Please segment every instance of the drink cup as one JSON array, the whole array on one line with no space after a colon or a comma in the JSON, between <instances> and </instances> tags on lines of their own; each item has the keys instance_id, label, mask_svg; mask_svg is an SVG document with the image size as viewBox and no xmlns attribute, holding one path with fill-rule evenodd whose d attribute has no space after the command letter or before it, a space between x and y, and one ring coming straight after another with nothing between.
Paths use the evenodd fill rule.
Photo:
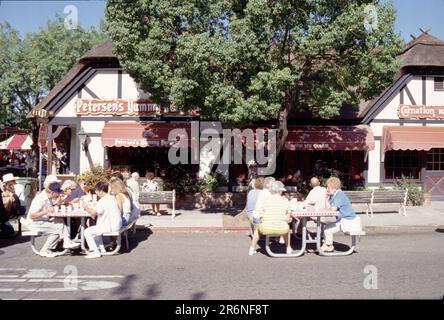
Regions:
<instances>
[{"instance_id":1,"label":"drink cup","mask_svg":"<svg viewBox=\"0 0 444 320\"><path fill-rule=\"evenodd\" d=\"M53 211L56 215L59 211L59 207L60 206L56 205L54 206L53 207Z\"/></svg>"}]
</instances>

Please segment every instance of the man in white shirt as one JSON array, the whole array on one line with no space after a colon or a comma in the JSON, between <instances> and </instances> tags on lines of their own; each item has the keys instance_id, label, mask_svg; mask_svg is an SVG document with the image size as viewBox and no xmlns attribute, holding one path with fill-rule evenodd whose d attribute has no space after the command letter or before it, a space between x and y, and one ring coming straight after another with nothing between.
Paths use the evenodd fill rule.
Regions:
<instances>
[{"instance_id":1,"label":"man in white shirt","mask_svg":"<svg viewBox=\"0 0 444 320\"><path fill-rule=\"evenodd\" d=\"M310 185L312 189L307 196L305 200L307 205L315 206L318 209L325 209L326 207L327 191L325 187L320 186L320 182L318 178L313 176L310 180Z\"/></svg>"},{"instance_id":2,"label":"man in white shirt","mask_svg":"<svg viewBox=\"0 0 444 320\"><path fill-rule=\"evenodd\" d=\"M93 216L97 216L96 225L85 229L84 233L89 249L91 252L84 257L86 258L100 258L102 253L106 252L104 247L102 234L106 232L115 232L119 231L122 225L122 216L116 200L115 196L108 194L108 184L103 182L98 182L95 188L95 192L100 199L94 208L89 208L84 202L82 204L85 210Z\"/></svg>"},{"instance_id":3,"label":"man in white shirt","mask_svg":"<svg viewBox=\"0 0 444 320\"><path fill-rule=\"evenodd\" d=\"M35 196L31 203L26 220L26 225L30 230L44 233L49 235L45 243L40 251L40 255L44 257L54 257L58 255L50 250L55 248L60 238L62 238L64 242L63 248L68 249L73 249L77 248L81 245L72 241L69 236L69 232L62 218L52 218L47 215L54 211L54 204L62 191L58 182L52 182L44 190Z\"/></svg>"}]
</instances>

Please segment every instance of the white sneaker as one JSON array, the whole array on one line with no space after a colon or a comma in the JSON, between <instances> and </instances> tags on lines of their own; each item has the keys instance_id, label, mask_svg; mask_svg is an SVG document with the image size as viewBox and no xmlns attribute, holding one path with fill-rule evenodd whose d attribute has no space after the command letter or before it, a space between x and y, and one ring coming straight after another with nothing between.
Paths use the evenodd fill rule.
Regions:
<instances>
[{"instance_id":1,"label":"white sneaker","mask_svg":"<svg viewBox=\"0 0 444 320\"><path fill-rule=\"evenodd\" d=\"M292 254L293 252L292 248L291 247L287 247L286 252L286 254Z\"/></svg>"},{"instance_id":2,"label":"white sneaker","mask_svg":"<svg viewBox=\"0 0 444 320\"><path fill-rule=\"evenodd\" d=\"M283 236L282 235L279 239L279 244L285 244L285 241Z\"/></svg>"},{"instance_id":3,"label":"white sneaker","mask_svg":"<svg viewBox=\"0 0 444 320\"><path fill-rule=\"evenodd\" d=\"M48 258L53 258L57 256L58 254L54 252L48 250L46 251L40 251L39 254L40 256Z\"/></svg>"},{"instance_id":4,"label":"white sneaker","mask_svg":"<svg viewBox=\"0 0 444 320\"><path fill-rule=\"evenodd\" d=\"M249 252L250 257L251 256L255 254L256 252L256 250L252 247L250 247Z\"/></svg>"},{"instance_id":5,"label":"white sneaker","mask_svg":"<svg viewBox=\"0 0 444 320\"><path fill-rule=\"evenodd\" d=\"M90 252L92 253L88 253L85 257L86 259L99 258L101 257L101 253L99 252Z\"/></svg>"},{"instance_id":6,"label":"white sneaker","mask_svg":"<svg viewBox=\"0 0 444 320\"><path fill-rule=\"evenodd\" d=\"M63 248L66 249L75 249L80 247L80 243L78 243L71 241L72 242L64 243Z\"/></svg>"}]
</instances>

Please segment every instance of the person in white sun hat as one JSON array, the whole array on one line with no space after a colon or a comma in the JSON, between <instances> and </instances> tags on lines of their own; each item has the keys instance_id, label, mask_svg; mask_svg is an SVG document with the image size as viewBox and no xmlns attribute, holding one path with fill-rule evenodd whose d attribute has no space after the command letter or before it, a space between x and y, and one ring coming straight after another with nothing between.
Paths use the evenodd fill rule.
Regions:
<instances>
[{"instance_id":1,"label":"person in white sun hat","mask_svg":"<svg viewBox=\"0 0 444 320\"><path fill-rule=\"evenodd\" d=\"M24 186L16 183L16 178L12 173L8 173L3 176L2 181L2 191L3 189L2 197L3 203L5 207L8 218L17 217L25 214L26 206L26 200Z\"/></svg>"},{"instance_id":2,"label":"person in white sun hat","mask_svg":"<svg viewBox=\"0 0 444 320\"><path fill-rule=\"evenodd\" d=\"M58 179L56 175L51 174L47 176L46 177L43 183L43 187L46 188L52 183L55 182L61 183L62 181L59 179Z\"/></svg>"}]
</instances>

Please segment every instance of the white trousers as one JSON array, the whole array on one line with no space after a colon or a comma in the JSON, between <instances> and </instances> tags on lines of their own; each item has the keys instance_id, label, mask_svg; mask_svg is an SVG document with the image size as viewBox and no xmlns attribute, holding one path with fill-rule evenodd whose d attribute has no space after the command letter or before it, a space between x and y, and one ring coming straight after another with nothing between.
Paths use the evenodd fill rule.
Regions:
<instances>
[{"instance_id":1,"label":"white trousers","mask_svg":"<svg viewBox=\"0 0 444 320\"><path fill-rule=\"evenodd\" d=\"M63 239L65 243L69 243L71 241L68 229L64 223L64 218L55 218L51 221L29 221L26 226L32 231L40 232L48 235L47 239L45 243L41 249L41 251L46 251L49 249L53 249L57 246L59 239Z\"/></svg>"},{"instance_id":2,"label":"white trousers","mask_svg":"<svg viewBox=\"0 0 444 320\"><path fill-rule=\"evenodd\" d=\"M361 222L360 218L356 216L355 218L350 220L346 219L342 219L339 221L327 224L324 230L325 242L328 246L333 244L333 234L339 231L346 232L346 231L357 230L362 230Z\"/></svg>"},{"instance_id":3,"label":"white trousers","mask_svg":"<svg viewBox=\"0 0 444 320\"><path fill-rule=\"evenodd\" d=\"M96 225L85 229L84 231L84 235L90 251L97 252L99 251L99 247L103 247L103 240L102 236L98 234L97 226Z\"/></svg>"}]
</instances>

